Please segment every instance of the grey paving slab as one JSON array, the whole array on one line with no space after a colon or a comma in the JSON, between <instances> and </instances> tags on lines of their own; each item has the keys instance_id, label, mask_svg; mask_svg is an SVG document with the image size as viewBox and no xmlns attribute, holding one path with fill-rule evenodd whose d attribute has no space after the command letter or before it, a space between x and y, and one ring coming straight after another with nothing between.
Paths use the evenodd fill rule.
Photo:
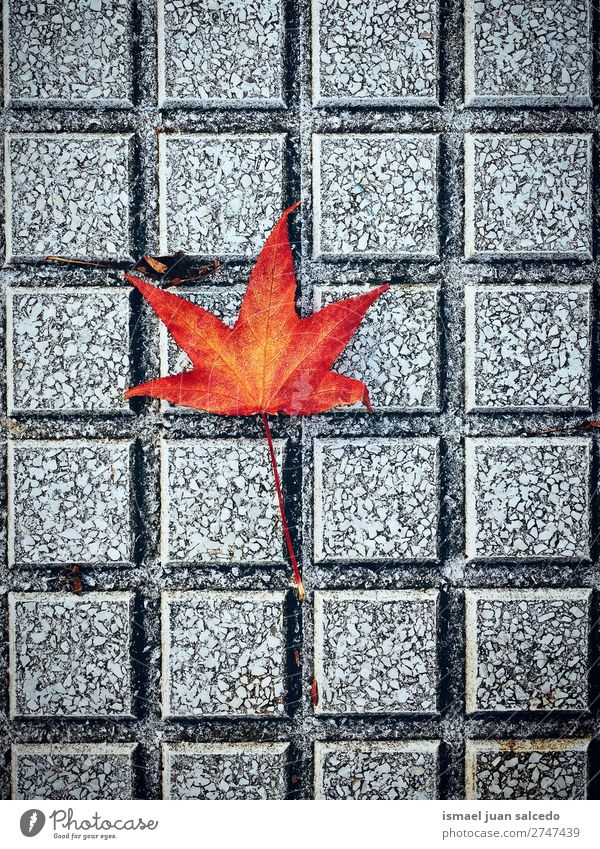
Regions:
<instances>
[{"instance_id":1,"label":"grey paving slab","mask_svg":"<svg viewBox=\"0 0 600 849\"><path fill-rule=\"evenodd\" d=\"M469 287L465 294L466 359L465 370L467 408L486 410L555 408L560 409L581 408L590 409L590 367L591 329L590 292L587 287L546 287L514 286L510 287Z\"/></svg>"},{"instance_id":2,"label":"grey paving slab","mask_svg":"<svg viewBox=\"0 0 600 849\"><path fill-rule=\"evenodd\" d=\"M189 717L210 716L233 717L250 716L265 717L282 714L285 709L286 636L283 606L284 594L263 592L181 592L163 593L162 599L162 698L163 716L168 717Z\"/></svg>"},{"instance_id":3,"label":"grey paving slab","mask_svg":"<svg viewBox=\"0 0 600 849\"><path fill-rule=\"evenodd\" d=\"M313 180L314 210L313 253L315 258L322 256L345 256L352 253L365 256L433 259L438 255L437 160L438 141L436 136L418 136L383 134L363 135L349 134L314 135L313 140Z\"/></svg>"},{"instance_id":4,"label":"grey paving slab","mask_svg":"<svg viewBox=\"0 0 600 849\"><path fill-rule=\"evenodd\" d=\"M591 259L591 137L586 134L525 135L508 133L497 135L466 134L465 140L465 257L474 258L544 257Z\"/></svg>"},{"instance_id":5,"label":"grey paving slab","mask_svg":"<svg viewBox=\"0 0 600 849\"><path fill-rule=\"evenodd\" d=\"M468 740L466 746L466 768L467 798L496 800L539 799L580 800L586 798L587 778L587 755L590 739L566 739L501 740Z\"/></svg>"},{"instance_id":6,"label":"grey paving slab","mask_svg":"<svg viewBox=\"0 0 600 849\"><path fill-rule=\"evenodd\" d=\"M335 0L331 2L312 0L312 72L313 102L318 105L407 105L414 106L433 105L437 102L438 82L437 40L438 32L438 5L436 0L413 0L400 4L389 2L367 4L357 0Z\"/></svg>"},{"instance_id":7,"label":"grey paving slab","mask_svg":"<svg viewBox=\"0 0 600 849\"><path fill-rule=\"evenodd\" d=\"M9 639L11 680L10 711L12 717L129 717L132 711L131 660L131 619L132 593L99 593L79 596L57 593L15 593L9 595Z\"/></svg>"},{"instance_id":8,"label":"grey paving slab","mask_svg":"<svg viewBox=\"0 0 600 849\"><path fill-rule=\"evenodd\" d=\"M254 0L248 3L237 0L211 4L198 4L189 0L158 0L158 64L160 101L165 104L175 103L209 105L283 105L283 67L284 21L283 4L278 0Z\"/></svg>"},{"instance_id":9,"label":"grey paving slab","mask_svg":"<svg viewBox=\"0 0 600 849\"><path fill-rule=\"evenodd\" d=\"M128 411L128 406L123 393L129 384L130 356L129 324L130 316L128 290L102 290L84 287L68 291L48 291L41 288L13 288L7 292L7 309L8 407L12 413L79 412L105 413Z\"/></svg>"},{"instance_id":10,"label":"grey paving slab","mask_svg":"<svg viewBox=\"0 0 600 849\"><path fill-rule=\"evenodd\" d=\"M132 104L133 71L132 38L133 9L130 0L61 0L57 2L32 2L28 0L4 0L5 104L38 107L47 105L128 106Z\"/></svg>"},{"instance_id":11,"label":"grey paving slab","mask_svg":"<svg viewBox=\"0 0 600 849\"><path fill-rule=\"evenodd\" d=\"M119 800L132 798L133 788L132 757L136 747L134 743L115 744L105 743L58 743L54 744L17 744L12 747L12 778L14 799L28 799Z\"/></svg>"},{"instance_id":12,"label":"grey paving slab","mask_svg":"<svg viewBox=\"0 0 600 849\"><path fill-rule=\"evenodd\" d=\"M283 555L282 530L266 441L246 440L199 441L194 442L165 441L162 446L162 556L164 562L227 562L272 563L281 562ZM284 449L284 441L278 440L275 446L277 461L280 468Z\"/></svg>"},{"instance_id":13,"label":"grey paving slab","mask_svg":"<svg viewBox=\"0 0 600 849\"><path fill-rule=\"evenodd\" d=\"M379 561L390 559L413 561L436 559L437 553L437 524L439 513L437 443L435 439L408 439L321 440L315 444L314 531L316 561L366 560Z\"/></svg>"},{"instance_id":14,"label":"grey paving slab","mask_svg":"<svg viewBox=\"0 0 600 849\"><path fill-rule=\"evenodd\" d=\"M589 604L591 591L585 588L569 589L518 589L466 590L466 712L526 710L537 711L559 710L585 711L588 707Z\"/></svg>"},{"instance_id":15,"label":"grey paving slab","mask_svg":"<svg viewBox=\"0 0 600 849\"><path fill-rule=\"evenodd\" d=\"M165 799L190 800L280 800L285 798L287 790L287 762L289 745L285 743L248 743L166 744L163 748L163 793Z\"/></svg>"},{"instance_id":16,"label":"grey paving slab","mask_svg":"<svg viewBox=\"0 0 600 849\"><path fill-rule=\"evenodd\" d=\"M337 800L361 799L382 800L428 800L437 798L438 768L438 742L426 740L403 741L364 741L316 742L315 747L315 795L316 799Z\"/></svg>"},{"instance_id":17,"label":"grey paving slab","mask_svg":"<svg viewBox=\"0 0 600 849\"><path fill-rule=\"evenodd\" d=\"M84 563L126 563L132 559L133 549L130 497L130 459L131 443L126 441L67 440L62 442L26 440L10 442L8 448L8 486L10 497L8 515L9 559L12 566L24 563L34 565Z\"/></svg>"},{"instance_id":18,"label":"grey paving slab","mask_svg":"<svg viewBox=\"0 0 600 849\"><path fill-rule=\"evenodd\" d=\"M363 591L342 590L317 592L315 599L315 673L319 696L316 710L318 714L371 714L436 713L437 699L436 626L438 593L434 590L412 591Z\"/></svg>"},{"instance_id":19,"label":"grey paving slab","mask_svg":"<svg viewBox=\"0 0 600 849\"><path fill-rule=\"evenodd\" d=\"M5 235L7 260L39 260L50 254L64 255L81 259L127 259L131 254L129 166L130 135L57 134L9 134L5 140L5 165L6 187L5 200L6 230Z\"/></svg>"},{"instance_id":20,"label":"grey paving slab","mask_svg":"<svg viewBox=\"0 0 600 849\"><path fill-rule=\"evenodd\" d=\"M544 559L557 558L588 558L590 551L590 442L586 437L556 438L526 438L468 439L466 445L466 553L470 559L507 557Z\"/></svg>"},{"instance_id":21,"label":"grey paving slab","mask_svg":"<svg viewBox=\"0 0 600 849\"><path fill-rule=\"evenodd\" d=\"M500 106L591 106L592 73L591 10L589 0L571 0L567 3L556 0L547 0L543 3L531 0L516 3L511 0L465 0L465 98L468 105L489 107Z\"/></svg>"}]
</instances>

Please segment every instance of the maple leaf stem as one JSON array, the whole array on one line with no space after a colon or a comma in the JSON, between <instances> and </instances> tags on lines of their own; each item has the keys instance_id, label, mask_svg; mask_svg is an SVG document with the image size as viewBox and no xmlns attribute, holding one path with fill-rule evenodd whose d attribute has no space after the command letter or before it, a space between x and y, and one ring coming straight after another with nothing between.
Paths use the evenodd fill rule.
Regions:
<instances>
[{"instance_id":1,"label":"maple leaf stem","mask_svg":"<svg viewBox=\"0 0 600 849\"><path fill-rule=\"evenodd\" d=\"M261 413L262 420L268 444L271 463L273 471L279 506L285 538L294 576L298 598L300 602L305 601L305 592L295 553L293 547L286 515L282 490L273 443L271 432L266 413Z\"/></svg>"}]
</instances>

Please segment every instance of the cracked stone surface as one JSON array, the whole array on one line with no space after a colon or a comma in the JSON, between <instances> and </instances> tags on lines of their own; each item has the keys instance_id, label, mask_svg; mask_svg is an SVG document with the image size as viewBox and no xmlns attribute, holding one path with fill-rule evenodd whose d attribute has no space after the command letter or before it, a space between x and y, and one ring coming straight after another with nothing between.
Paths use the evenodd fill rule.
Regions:
<instances>
[{"instance_id":1,"label":"cracked stone surface","mask_svg":"<svg viewBox=\"0 0 600 849\"><path fill-rule=\"evenodd\" d=\"M334 371L365 382L374 409L399 410L436 409L438 405L438 348L439 344L437 326L438 289L433 287L426 288L393 286L371 306L357 331L334 365ZM315 311L336 300L359 294L364 287L316 286L315 291ZM365 410L361 403L357 408Z\"/></svg>"},{"instance_id":2,"label":"cracked stone surface","mask_svg":"<svg viewBox=\"0 0 600 849\"><path fill-rule=\"evenodd\" d=\"M243 136L223 135L208 136L204 135L160 136L161 166L160 198L161 210L161 245L165 253L181 249L193 254L250 257L258 254L266 238L279 216L282 206L282 165L284 136L263 134Z\"/></svg>"},{"instance_id":3,"label":"cracked stone surface","mask_svg":"<svg viewBox=\"0 0 600 849\"><path fill-rule=\"evenodd\" d=\"M132 703L130 645L130 624L132 593L91 593L82 596L54 593L9 594L10 631L9 636L11 674L11 716L30 717L72 716L77 717L130 716Z\"/></svg>"},{"instance_id":4,"label":"cracked stone surface","mask_svg":"<svg viewBox=\"0 0 600 849\"><path fill-rule=\"evenodd\" d=\"M466 102L471 105L539 106L546 105L591 106L591 17L588 0L546 0L542 3L536 0L465 0L465 26Z\"/></svg>"},{"instance_id":5,"label":"cracked stone surface","mask_svg":"<svg viewBox=\"0 0 600 849\"><path fill-rule=\"evenodd\" d=\"M163 750L163 797L167 799L188 800L221 800L236 799L279 800L285 798L287 786L286 772L289 746L285 743L199 744L184 744L164 745Z\"/></svg>"},{"instance_id":6,"label":"cracked stone surface","mask_svg":"<svg viewBox=\"0 0 600 849\"><path fill-rule=\"evenodd\" d=\"M80 744L59 743L54 745L21 744L12 746L13 799L68 800L110 800L129 799L133 797L132 754L135 748L135 743L117 744L96 743Z\"/></svg>"},{"instance_id":7,"label":"cracked stone surface","mask_svg":"<svg viewBox=\"0 0 600 849\"><path fill-rule=\"evenodd\" d=\"M11 102L40 105L64 102L71 104L104 102L108 105L126 105L131 103L132 74L131 39L132 12L130 0L45 0L41 3L30 0L8 0L6 6L8 38L7 57L8 94Z\"/></svg>"},{"instance_id":8,"label":"cracked stone surface","mask_svg":"<svg viewBox=\"0 0 600 849\"><path fill-rule=\"evenodd\" d=\"M9 405L14 412L68 412L89 411L96 412L123 411L129 409L123 395L128 383L129 361L129 294L121 290L77 289L66 291L46 291L39 288L9 290L7 298L8 316L8 338Z\"/></svg>"},{"instance_id":9,"label":"cracked stone surface","mask_svg":"<svg viewBox=\"0 0 600 849\"><path fill-rule=\"evenodd\" d=\"M223 0L217 3L198 3L193 0L159 0L159 61L162 65L159 80L162 98L168 101L196 101L202 103L225 103L267 101L282 102L282 60L283 14L280 0Z\"/></svg>"},{"instance_id":10,"label":"cracked stone surface","mask_svg":"<svg viewBox=\"0 0 600 849\"><path fill-rule=\"evenodd\" d=\"M437 709L437 591L363 591L341 590L315 592L315 676L318 685L319 699L316 709L317 714L368 714L435 713Z\"/></svg>"},{"instance_id":11,"label":"cracked stone surface","mask_svg":"<svg viewBox=\"0 0 600 849\"><path fill-rule=\"evenodd\" d=\"M467 712L528 710L533 711L585 711L588 706L588 691L589 589L544 589L524 590L466 590L467 671L466 676L466 692Z\"/></svg>"},{"instance_id":12,"label":"cracked stone surface","mask_svg":"<svg viewBox=\"0 0 600 849\"><path fill-rule=\"evenodd\" d=\"M388 2L369 4L359 0L312 0L313 30L313 100L317 103L379 104L383 103L419 105L435 103L437 96L437 0L408 0L402 3Z\"/></svg>"},{"instance_id":13,"label":"cracked stone surface","mask_svg":"<svg viewBox=\"0 0 600 849\"><path fill-rule=\"evenodd\" d=\"M6 143L6 157L8 164L8 182L6 251L8 260L42 259L49 253L85 259L125 259L130 256L129 209L129 135L59 134L35 135L8 135Z\"/></svg>"},{"instance_id":14,"label":"cracked stone surface","mask_svg":"<svg viewBox=\"0 0 600 849\"><path fill-rule=\"evenodd\" d=\"M465 139L465 256L486 258L518 256L535 257L573 257L584 259L591 257L591 190L590 171L591 137L585 134L573 135L467 135Z\"/></svg>"},{"instance_id":15,"label":"cracked stone surface","mask_svg":"<svg viewBox=\"0 0 600 849\"><path fill-rule=\"evenodd\" d=\"M432 258L438 254L437 170L438 141L435 135L390 135L329 134L313 136L313 173L314 215L313 256L352 254L366 256Z\"/></svg>"},{"instance_id":16,"label":"cracked stone surface","mask_svg":"<svg viewBox=\"0 0 600 849\"><path fill-rule=\"evenodd\" d=\"M361 560L431 560L437 557L437 528L439 509L437 439L374 439L318 440L315 444L314 464L315 468L314 511L315 560L320 561Z\"/></svg>"},{"instance_id":17,"label":"cracked stone surface","mask_svg":"<svg viewBox=\"0 0 600 849\"><path fill-rule=\"evenodd\" d=\"M13 565L20 564L120 563L130 561L132 544L131 536L129 463L130 442L73 441L57 442L28 440L9 442L9 557Z\"/></svg>"},{"instance_id":18,"label":"cracked stone surface","mask_svg":"<svg viewBox=\"0 0 600 849\"><path fill-rule=\"evenodd\" d=\"M467 740L466 759L467 799L511 800L516 799L557 800L585 799L587 782L587 751L590 739L564 739L552 740Z\"/></svg>"},{"instance_id":19,"label":"cracked stone surface","mask_svg":"<svg viewBox=\"0 0 600 849\"><path fill-rule=\"evenodd\" d=\"M331 800L363 799L380 800L424 800L437 798L438 769L438 741L357 741L332 743L316 742L315 747L315 798Z\"/></svg>"},{"instance_id":20,"label":"cracked stone surface","mask_svg":"<svg viewBox=\"0 0 600 849\"><path fill-rule=\"evenodd\" d=\"M541 408L588 408L590 401L589 365L591 344L590 333L590 290L586 287L500 287L492 288L468 288L466 294L466 396L468 409Z\"/></svg>"},{"instance_id":21,"label":"cracked stone surface","mask_svg":"<svg viewBox=\"0 0 600 849\"><path fill-rule=\"evenodd\" d=\"M228 717L247 716L263 717L281 715L284 711L286 642L283 605L284 592L171 592L162 594L163 652L162 692L163 715L173 717L216 716Z\"/></svg>"},{"instance_id":22,"label":"cracked stone surface","mask_svg":"<svg viewBox=\"0 0 600 849\"><path fill-rule=\"evenodd\" d=\"M566 438L466 439L466 550L468 558L588 558L590 541L589 484L590 443L588 438Z\"/></svg>"},{"instance_id":23,"label":"cracked stone surface","mask_svg":"<svg viewBox=\"0 0 600 849\"><path fill-rule=\"evenodd\" d=\"M266 440L207 440L194 442L165 441L162 446L163 464L163 525L162 554L164 562L194 562L198 563L241 562L277 563L282 561L282 529ZM276 440L275 449L279 470L283 459L284 441Z\"/></svg>"}]
</instances>

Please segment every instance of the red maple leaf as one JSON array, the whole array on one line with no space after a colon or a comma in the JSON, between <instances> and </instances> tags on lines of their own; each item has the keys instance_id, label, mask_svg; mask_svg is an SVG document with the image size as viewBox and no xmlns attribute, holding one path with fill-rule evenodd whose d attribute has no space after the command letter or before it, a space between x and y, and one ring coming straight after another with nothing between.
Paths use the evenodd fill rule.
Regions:
<instances>
[{"instance_id":1,"label":"red maple leaf","mask_svg":"<svg viewBox=\"0 0 600 849\"><path fill-rule=\"evenodd\" d=\"M213 314L179 296L159 288L132 274L124 275L141 293L164 324L179 347L186 352L192 364L191 370L147 382L128 390L125 397L148 396L213 413L228 415L261 415L268 441L286 539L300 598L303 591L283 507L283 500L268 421L267 414L284 413L290 415L320 413L340 405L350 405L361 401L371 410L368 391L363 382L332 372L332 366L356 330L370 305L390 287L383 285L362 294L333 303L306 318L299 318L295 306L296 282L286 220L296 204L285 211L267 239L253 270L235 325L231 328Z\"/></svg>"}]
</instances>

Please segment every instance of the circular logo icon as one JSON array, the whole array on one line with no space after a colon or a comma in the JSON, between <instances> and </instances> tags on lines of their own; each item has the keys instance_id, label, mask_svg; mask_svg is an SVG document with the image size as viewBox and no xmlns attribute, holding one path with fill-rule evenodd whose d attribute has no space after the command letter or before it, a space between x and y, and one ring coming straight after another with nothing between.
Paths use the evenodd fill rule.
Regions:
<instances>
[{"instance_id":1,"label":"circular logo icon","mask_svg":"<svg viewBox=\"0 0 600 849\"><path fill-rule=\"evenodd\" d=\"M40 809L31 809L24 812L20 819L20 828L23 835L28 837L32 837L38 835L45 825L45 815Z\"/></svg>"}]
</instances>

